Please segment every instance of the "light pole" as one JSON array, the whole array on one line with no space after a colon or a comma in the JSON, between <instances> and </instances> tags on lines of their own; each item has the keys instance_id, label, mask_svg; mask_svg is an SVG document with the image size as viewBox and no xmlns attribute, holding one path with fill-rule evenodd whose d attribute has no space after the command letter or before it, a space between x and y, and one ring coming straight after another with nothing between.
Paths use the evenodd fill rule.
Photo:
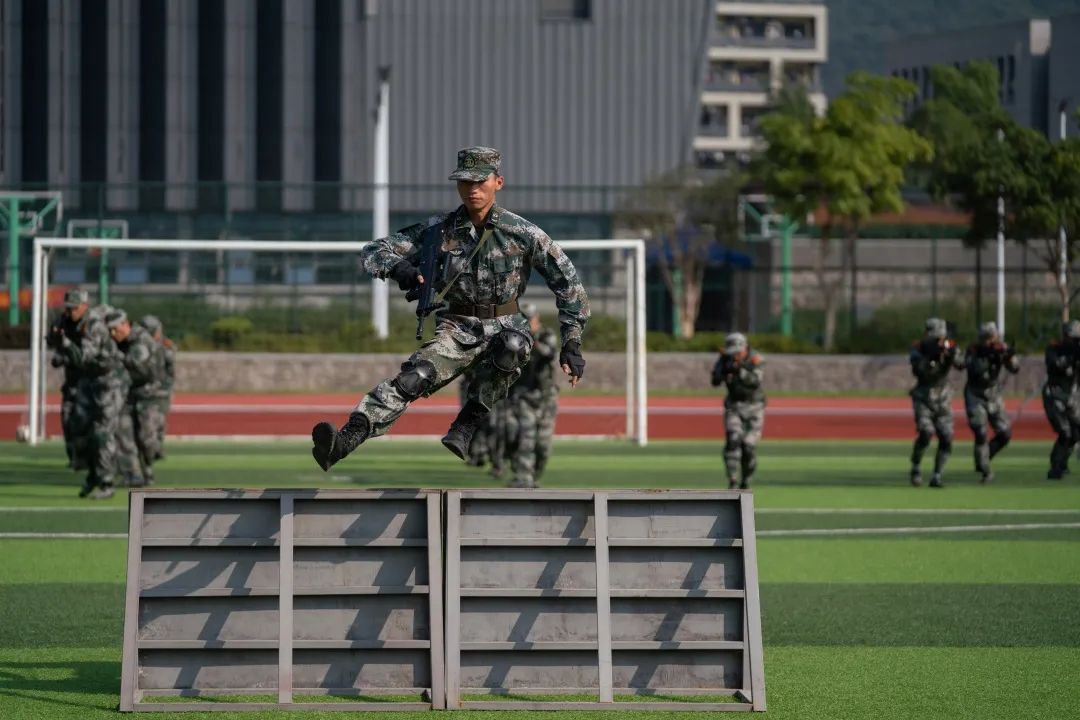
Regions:
<instances>
[{"instance_id":1,"label":"light pole","mask_svg":"<svg viewBox=\"0 0 1080 720\"><path fill-rule=\"evenodd\" d=\"M1067 270L1068 262L1066 226L1062 221L1059 227L1059 271L1058 282L1061 289L1063 298L1068 298L1067 285ZM1059 134L1062 141L1066 140L1067 130L1067 115L1068 99L1066 98L1059 103ZM1062 311L1062 321L1069 321L1069 304L1067 299L1063 302Z\"/></svg>"},{"instance_id":2,"label":"light pole","mask_svg":"<svg viewBox=\"0 0 1080 720\"><path fill-rule=\"evenodd\" d=\"M997 206L998 223L997 228L997 322L999 335L1004 339L1005 333L1005 214L1004 185L999 183L999 192ZM1003 129L999 128L997 132L997 139L999 143L1004 143L1005 136Z\"/></svg>"},{"instance_id":3,"label":"light pole","mask_svg":"<svg viewBox=\"0 0 1080 720\"><path fill-rule=\"evenodd\" d=\"M373 177L374 181L373 212L373 238L381 238L389 235L389 86L390 68L385 66L378 69L379 88L376 115ZM389 287L386 280L372 279L372 318L377 337L383 340L389 336Z\"/></svg>"}]
</instances>

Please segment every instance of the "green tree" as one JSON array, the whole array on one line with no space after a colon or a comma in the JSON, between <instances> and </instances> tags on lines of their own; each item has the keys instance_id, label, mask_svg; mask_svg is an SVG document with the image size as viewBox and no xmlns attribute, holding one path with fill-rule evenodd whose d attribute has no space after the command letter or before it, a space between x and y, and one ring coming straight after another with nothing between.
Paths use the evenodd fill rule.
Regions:
<instances>
[{"instance_id":1,"label":"green tree","mask_svg":"<svg viewBox=\"0 0 1080 720\"><path fill-rule=\"evenodd\" d=\"M962 67L936 66L930 70L935 95L913 114L910 125L931 140L936 150L932 161L920 168L917 175L933 196L970 213L972 219L964 240L972 247L981 247L998 232L998 198L1005 200L1005 236L1028 244L1052 274L1060 296L1063 320L1068 318L1069 293L1067 271L1064 283L1060 281L1062 267L1057 228L1064 225L1069 232L1065 271L1079 251L1076 234L1080 180L1080 147L1074 139L1053 146L1043 134L1019 125L1001 106L998 93L999 83L997 69L989 62L973 62Z\"/></svg>"},{"instance_id":2,"label":"green tree","mask_svg":"<svg viewBox=\"0 0 1080 720\"><path fill-rule=\"evenodd\" d=\"M916 132L902 123L905 102L915 94L915 85L901 79L880 77L858 72L849 76L845 92L836 98L822 118L805 112L809 101L799 102L787 95L762 121L763 137L767 145L755 164L755 173L773 199L775 207L787 216L800 219L818 210L822 214L820 239L814 265L824 312L823 346L831 350L835 341L837 311L846 270L854 271L854 255L859 229L873 213L903 210L901 191L907 167L915 161L926 161L933 155L929 144ZM833 261L837 234L842 232L844 240L839 265Z\"/></svg>"},{"instance_id":3,"label":"green tree","mask_svg":"<svg viewBox=\"0 0 1080 720\"><path fill-rule=\"evenodd\" d=\"M680 168L640 187L624 201L615 221L620 228L642 236L653 250L665 284L678 314L680 334L683 339L693 338L701 304L705 272L708 266L711 252L716 245L730 243L736 236L738 224L738 196L743 182L737 174L725 171L717 175L706 175L692 168Z\"/></svg>"}]
</instances>

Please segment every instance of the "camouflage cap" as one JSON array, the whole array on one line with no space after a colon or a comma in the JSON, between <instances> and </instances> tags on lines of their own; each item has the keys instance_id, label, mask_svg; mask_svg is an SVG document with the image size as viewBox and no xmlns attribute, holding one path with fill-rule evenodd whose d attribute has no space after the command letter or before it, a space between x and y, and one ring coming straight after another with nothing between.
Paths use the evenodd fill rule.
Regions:
<instances>
[{"instance_id":1,"label":"camouflage cap","mask_svg":"<svg viewBox=\"0 0 1080 720\"><path fill-rule=\"evenodd\" d=\"M498 174L501 160L500 152L493 148L478 146L460 149L457 154L457 169L448 176L450 180L463 180L475 182L481 182L487 179L491 174Z\"/></svg>"},{"instance_id":2,"label":"camouflage cap","mask_svg":"<svg viewBox=\"0 0 1080 720\"><path fill-rule=\"evenodd\" d=\"M1080 339L1080 321L1076 320L1072 320L1063 324L1062 329L1063 337L1070 339Z\"/></svg>"},{"instance_id":3,"label":"camouflage cap","mask_svg":"<svg viewBox=\"0 0 1080 720\"><path fill-rule=\"evenodd\" d=\"M162 323L158 317L151 315L145 315L139 322L140 325L148 331L151 335L155 334L162 329Z\"/></svg>"},{"instance_id":4,"label":"camouflage cap","mask_svg":"<svg viewBox=\"0 0 1080 720\"><path fill-rule=\"evenodd\" d=\"M122 309L114 308L109 311L105 316L105 323L110 330L115 328L125 322L128 322L128 318L126 314Z\"/></svg>"},{"instance_id":5,"label":"camouflage cap","mask_svg":"<svg viewBox=\"0 0 1080 720\"><path fill-rule=\"evenodd\" d=\"M741 333L734 332L727 335L725 339L724 350L729 353L745 351L748 346L747 337Z\"/></svg>"},{"instance_id":6,"label":"camouflage cap","mask_svg":"<svg viewBox=\"0 0 1080 720\"><path fill-rule=\"evenodd\" d=\"M539 315L539 308L533 303L524 302L520 304L519 308L522 315L523 315L527 318L532 318Z\"/></svg>"},{"instance_id":7,"label":"camouflage cap","mask_svg":"<svg viewBox=\"0 0 1080 720\"><path fill-rule=\"evenodd\" d=\"M70 289L65 293L64 300L64 304L65 308L72 308L77 307L83 304L88 304L89 300L89 296L87 290L75 289Z\"/></svg>"},{"instance_id":8,"label":"camouflage cap","mask_svg":"<svg viewBox=\"0 0 1080 720\"><path fill-rule=\"evenodd\" d=\"M944 319L932 317L926 320L925 325L925 333L928 338L942 339L947 337L947 325Z\"/></svg>"},{"instance_id":9,"label":"camouflage cap","mask_svg":"<svg viewBox=\"0 0 1080 720\"><path fill-rule=\"evenodd\" d=\"M998 336L998 330L995 322L985 322L979 326L978 335L980 339L986 339Z\"/></svg>"}]
</instances>

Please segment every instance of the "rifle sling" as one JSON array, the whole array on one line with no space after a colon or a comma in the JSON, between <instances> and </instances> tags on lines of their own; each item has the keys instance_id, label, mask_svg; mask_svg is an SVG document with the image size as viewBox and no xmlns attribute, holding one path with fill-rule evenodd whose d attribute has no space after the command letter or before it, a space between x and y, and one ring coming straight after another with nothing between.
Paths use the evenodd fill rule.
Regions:
<instances>
[{"instance_id":1,"label":"rifle sling","mask_svg":"<svg viewBox=\"0 0 1080 720\"><path fill-rule=\"evenodd\" d=\"M489 238L492 234L491 227L486 227L481 238L470 254L466 262L462 267L444 286L443 290L436 293L435 298L435 304L441 303L449 290L460 276L464 273L467 268L471 267L473 261L482 247L486 245Z\"/></svg>"}]
</instances>

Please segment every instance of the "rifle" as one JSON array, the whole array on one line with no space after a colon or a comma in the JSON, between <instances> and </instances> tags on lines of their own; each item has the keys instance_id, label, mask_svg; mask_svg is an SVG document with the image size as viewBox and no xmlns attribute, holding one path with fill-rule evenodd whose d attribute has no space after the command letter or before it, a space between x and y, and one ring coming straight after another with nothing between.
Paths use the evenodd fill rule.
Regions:
<instances>
[{"instance_id":1,"label":"rifle","mask_svg":"<svg viewBox=\"0 0 1080 720\"><path fill-rule=\"evenodd\" d=\"M442 223L428 227L421 236L421 249L418 269L424 280L422 284L407 293L406 297L408 301L418 300L416 311L417 318L416 341L422 340L426 317L443 305L441 298L436 291L436 282L441 279L441 273L444 268L441 236Z\"/></svg>"}]
</instances>

